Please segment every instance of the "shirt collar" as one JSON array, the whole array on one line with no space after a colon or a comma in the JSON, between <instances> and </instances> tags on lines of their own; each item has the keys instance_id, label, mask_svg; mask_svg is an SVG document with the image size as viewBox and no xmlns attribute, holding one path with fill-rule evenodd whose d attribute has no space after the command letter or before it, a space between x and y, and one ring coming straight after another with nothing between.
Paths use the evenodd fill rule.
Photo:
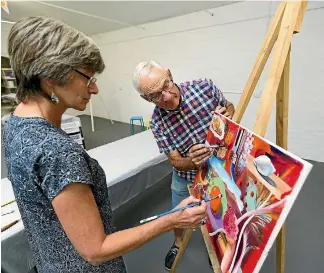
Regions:
<instances>
[{"instance_id":1,"label":"shirt collar","mask_svg":"<svg viewBox=\"0 0 324 273\"><path fill-rule=\"evenodd\" d=\"M168 110L162 109L167 113L176 113L180 112L181 109L183 104L184 104L185 99L184 96L184 90L179 85L175 83L175 84L178 89L180 93L180 102L177 108L173 110Z\"/></svg>"}]
</instances>

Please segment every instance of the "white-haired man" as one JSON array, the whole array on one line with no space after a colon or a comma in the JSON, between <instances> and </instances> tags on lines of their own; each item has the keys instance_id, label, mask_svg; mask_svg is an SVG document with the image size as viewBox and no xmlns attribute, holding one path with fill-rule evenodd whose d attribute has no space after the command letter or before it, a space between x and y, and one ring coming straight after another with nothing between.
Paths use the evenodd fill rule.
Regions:
<instances>
[{"instance_id":1,"label":"white-haired man","mask_svg":"<svg viewBox=\"0 0 324 273\"><path fill-rule=\"evenodd\" d=\"M212 80L208 79L202 79L180 83L178 84L174 83L170 70L153 61L139 63L134 71L133 80L133 85L140 94L142 98L156 105L151 120L150 126L155 138L160 151L167 155L173 167L173 172L171 188L172 194L172 207L176 206L184 199L189 196L187 185L193 182L198 167L205 163L211 155L211 150L203 144L207 135L208 128L213 116L212 112L216 111L228 117L232 117L235 111L232 103L226 100L223 94L214 84ZM177 254L182 238L183 230L175 229L175 240L165 259L165 265L166 269L170 270Z\"/></svg>"}]
</instances>

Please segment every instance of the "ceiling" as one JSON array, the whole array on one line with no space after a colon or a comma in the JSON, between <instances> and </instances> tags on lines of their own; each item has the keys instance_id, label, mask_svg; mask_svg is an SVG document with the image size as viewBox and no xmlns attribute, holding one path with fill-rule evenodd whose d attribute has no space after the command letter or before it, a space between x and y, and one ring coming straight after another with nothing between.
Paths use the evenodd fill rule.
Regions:
<instances>
[{"instance_id":1,"label":"ceiling","mask_svg":"<svg viewBox=\"0 0 324 273\"><path fill-rule=\"evenodd\" d=\"M9 15L1 8L1 14L2 20L12 21L16 21L23 17L40 15L52 17L61 20L74 27L82 31L88 35L92 35L121 29L132 26L138 27L143 24L161 20L211 8L234 3L234 1L8 1Z\"/></svg>"}]
</instances>

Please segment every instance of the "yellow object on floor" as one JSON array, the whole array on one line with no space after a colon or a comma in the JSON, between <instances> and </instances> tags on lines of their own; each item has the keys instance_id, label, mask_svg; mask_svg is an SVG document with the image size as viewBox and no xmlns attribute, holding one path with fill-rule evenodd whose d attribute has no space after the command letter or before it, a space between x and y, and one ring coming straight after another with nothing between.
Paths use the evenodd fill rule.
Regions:
<instances>
[{"instance_id":1,"label":"yellow object on floor","mask_svg":"<svg viewBox=\"0 0 324 273\"><path fill-rule=\"evenodd\" d=\"M150 122L151 118L149 116L146 120L146 130L150 130Z\"/></svg>"}]
</instances>

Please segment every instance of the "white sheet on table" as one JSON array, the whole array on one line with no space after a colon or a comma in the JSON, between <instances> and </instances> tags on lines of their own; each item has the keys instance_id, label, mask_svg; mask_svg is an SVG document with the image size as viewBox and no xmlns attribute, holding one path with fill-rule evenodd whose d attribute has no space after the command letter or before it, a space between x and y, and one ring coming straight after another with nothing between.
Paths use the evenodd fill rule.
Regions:
<instances>
[{"instance_id":1,"label":"white sheet on table","mask_svg":"<svg viewBox=\"0 0 324 273\"><path fill-rule=\"evenodd\" d=\"M21 218L18 208L17 203L15 202L10 204L9 204L1 208L1 214L14 210L14 213L12 213L8 215L1 216L1 225L2 227L12 222ZM4 178L2 179L1 180L1 205L2 205L15 199L11 183L8 178ZM8 229L2 232L1 233L1 240L4 240L14 234L24 229L24 227L22 222L20 219L20 221Z\"/></svg>"},{"instance_id":2,"label":"white sheet on table","mask_svg":"<svg viewBox=\"0 0 324 273\"><path fill-rule=\"evenodd\" d=\"M167 160L166 155L160 153L151 130L147 130L142 132L96 148L89 150L88 153L90 156L98 161L105 172L108 187L128 178L138 173L144 169Z\"/></svg>"},{"instance_id":3,"label":"white sheet on table","mask_svg":"<svg viewBox=\"0 0 324 273\"><path fill-rule=\"evenodd\" d=\"M167 157L159 152L157 145L151 130L145 131L117 141L89 150L88 152L90 156L97 160L106 173L107 187L111 186L132 176L149 167L165 161ZM15 199L11 183L6 177L1 180L1 204L4 204L14 199ZM19 222L1 234L1 238L2 240L24 229L22 221ZM16 203L13 203L2 209L3 213L7 211L15 210L15 213L6 218L14 219L19 219L20 215ZM4 219L5 215L1 218Z\"/></svg>"}]
</instances>

